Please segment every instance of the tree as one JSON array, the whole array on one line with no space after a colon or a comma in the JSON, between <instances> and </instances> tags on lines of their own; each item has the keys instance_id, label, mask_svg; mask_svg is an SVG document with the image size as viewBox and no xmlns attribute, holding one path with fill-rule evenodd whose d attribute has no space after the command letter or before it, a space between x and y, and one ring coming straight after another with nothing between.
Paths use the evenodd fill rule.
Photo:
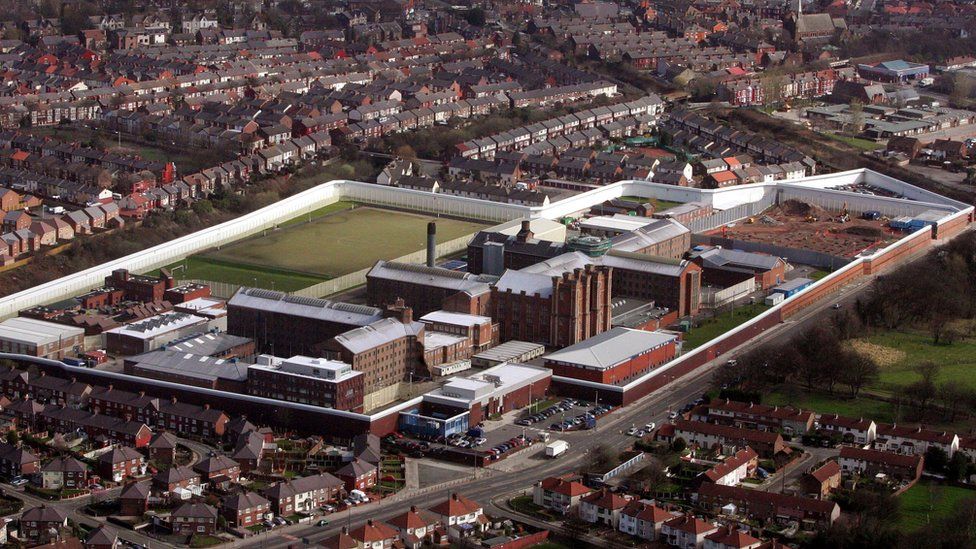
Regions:
<instances>
[{"instance_id":1,"label":"tree","mask_svg":"<svg viewBox=\"0 0 976 549\"><path fill-rule=\"evenodd\" d=\"M879 372L879 368L876 362L871 358L863 354L850 349L847 349L841 353L842 360L837 361L843 364L839 374L839 381L849 387L850 391L851 397L856 398L859 392L863 387L877 379Z\"/></svg>"},{"instance_id":2,"label":"tree","mask_svg":"<svg viewBox=\"0 0 976 549\"><path fill-rule=\"evenodd\" d=\"M784 97L784 91L785 79L783 75L777 72L768 72L760 79L760 83L763 94L763 105L766 107L772 107L777 105L783 101Z\"/></svg>"},{"instance_id":3,"label":"tree","mask_svg":"<svg viewBox=\"0 0 976 549\"><path fill-rule=\"evenodd\" d=\"M949 459L945 467L945 475L950 482L958 482L966 479L970 467L970 463L964 452L960 451L956 451L951 459Z\"/></svg>"},{"instance_id":4,"label":"tree","mask_svg":"<svg viewBox=\"0 0 976 549\"><path fill-rule=\"evenodd\" d=\"M394 152L394 156L407 160L413 160L417 158L417 154L413 147L404 143L403 145L398 146Z\"/></svg>"},{"instance_id":5,"label":"tree","mask_svg":"<svg viewBox=\"0 0 976 549\"><path fill-rule=\"evenodd\" d=\"M968 105L968 99L972 96L974 87L972 79L968 76L961 73L957 73L951 82L951 92L949 98L951 105L956 107Z\"/></svg>"},{"instance_id":6,"label":"tree","mask_svg":"<svg viewBox=\"0 0 976 549\"><path fill-rule=\"evenodd\" d=\"M949 462L948 454L940 448L933 446L929 446L925 453L924 462L924 466L925 470L936 473L940 473L944 472Z\"/></svg>"},{"instance_id":7,"label":"tree","mask_svg":"<svg viewBox=\"0 0 976 549\"><path fill-rule=\"evenodd\" d=\"M20 437L19 433L15 430L7 431L6 438L6 442L11 445L16 446L20 443Z\"/></svg>"},{"instance_id":8,"label":"tree","mask_svg":"<svg viewBox=\"0 0 976 549\"><path fill-rule=\"evenodd\" d=\"M687 443L682 437L676 437L672 443L672 450L675 452L680 453L684 451L687 447Z\"/></svg>"},{"instance_id":9,"label":"tree","mask_svg":"<svg viewBox=\"0 0 976 549\"><path fill-rule=\"evenodd\" d=\"M482 27L486 24L486 14L484 9L480 7L476 7L471 9L466 13L465 18L466 21L473 26Z\"/></svg>"},{"instance_id":10,"label":"tree","mask_svg":"<svg viewBox=\"0 0 976 549\"><path fill-rule=\"evenodd\" d=\"M863 129L864 124L863 103L859 100L855 99L850 102L849 108L850 118L850 132L854 134L859 134Z\"/></svg>"}]
</instances>

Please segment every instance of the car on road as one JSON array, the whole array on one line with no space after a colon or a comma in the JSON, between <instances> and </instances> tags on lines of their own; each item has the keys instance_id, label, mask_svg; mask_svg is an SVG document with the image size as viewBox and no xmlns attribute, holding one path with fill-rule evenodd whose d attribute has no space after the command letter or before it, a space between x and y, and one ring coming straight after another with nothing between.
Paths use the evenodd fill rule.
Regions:
<instances>
[{"instance_id":1,"label":"car on road","mask_svg":"<svg viewBox=\"0 0 976 549\"><path fill-rule=\"evenodd\" d=\"M669 413L668 418L672 420L677 419L679 415L679 412L675 411L673 411Z\"/></svg>"},{"instance_id":2,"label":"car on road","mask_svg":"<svg viewBox=\"0 0 976 549\"><path fill-rule=\"evenodd\" d=\"M835 303L834 305L833 303L832 309L837 310L841 308L841 304L839 303Z\"/></svg>"},{"instance_id":3,"label":"car on road","mask_svg":"<svg viewBox=\"0 0 976 549\"><path fill-rule=\"evenodd\" d=\"M19 476L14 478L10 481L11 486L12 485L17 487L22 486L28 483L29 482L26 478Z\"/></svg>"},{"instance_id":4,"label":"car on road","mask_svg":"<svg viewBox=\"0 0 976 549\"><path fill-rule=\"evenodd\" d=\"M627 432L628 435L632 436L636 436L638 429L637 427L631 427Z\"/></svg>"},{"instance_id":5,"label":"car on road","mask_svg":"<svg viewBox=\"0 0 976 549\"><path fill-rule=\"evenodd\" d=\"M315 524L320 527L324 527L329 525L329 521L325 519L321 519Z\"/></svg>"},{"instance_id":6,"label":"car on road","mask_svg":"<svg viewBox=\"0 0 976 549\"><path fill-rule=\"evenodd\" d=\"M644 430L649 432L652 431L656 428L656 423L654 422L649 422L644 426Z\"/></svg>"}]
</instances>

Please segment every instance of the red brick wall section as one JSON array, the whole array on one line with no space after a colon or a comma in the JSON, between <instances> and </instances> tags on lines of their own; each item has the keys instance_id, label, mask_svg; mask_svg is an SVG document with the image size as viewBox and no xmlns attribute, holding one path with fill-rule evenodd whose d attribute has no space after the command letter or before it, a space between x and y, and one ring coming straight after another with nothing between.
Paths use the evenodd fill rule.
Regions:
<instances>
[{"instance_id":1,"label":"red brick wall section","mask_svg":"<svg viewBox=\"0 0 976 549\"><path fill-rule=\"evenodd\" d=\"M921 252L931 246L932 231L923 230L917 232L909 239L894 248L881 253L878 257L873 258L865 264L865 274L876 274L881 272L886 269L896 266L913 255Z\"/></svg>"},{"instance_id":2,"label":"red brick wall section","mask_svg":"<svg viewBox=\"0 0 976 549\"><path fill-rule=\"evenodd\" d=\"M935 238L941 239L946 238L950 238L965 230L971 221L972 213L967 216L960 216L941 225L937 225L935 231Z\"/></svg>"},{"instance_id":3,"label":"red brick wall section","mask_svg":"<svg viewBox=\"0 0 976 549\"><path fill-rule=\"evenodd\" d=\"M799 294L791 298L783 304L780 310L783 319L789 318L811 304L816 302L833 294L843 286L865 275L864 268L859 268L855 266L842 273L833 275L830 279L823 280Z\"/></svg>"},{"instance_id":4,"label":"red brick wall section","mask_svg":"<svg viewBox=\"0 0 976 549\"><path fill-rule=\"evenodd\" d=\"M522 537L512 541L503 544L492 546L496 549L524 549L541 543L547 540L549 536L549 530L542 530L542 531Z\"/></svg>"}]
</instances>

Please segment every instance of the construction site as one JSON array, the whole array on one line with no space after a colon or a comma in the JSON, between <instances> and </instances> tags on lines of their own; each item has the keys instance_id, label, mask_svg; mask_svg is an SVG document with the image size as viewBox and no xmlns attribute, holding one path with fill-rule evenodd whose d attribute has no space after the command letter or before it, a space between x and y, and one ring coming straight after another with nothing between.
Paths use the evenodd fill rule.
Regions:
<instances>
[{"instance_id":1,"label":"construction site","mask_svg":"<svg viewBox=\"0 0 976 549\"><path fill-rule=\"evenodd\" d=\"M850 259L863 252L883 247L905 235L888 227L889 219L883 216L853 215L845 210L834 212L797 200L789 200L770 208L761 214L705 233L709 235L740 242L753 242L795 249L809 250L831 256Z\"/></svg>"}]
</instances>

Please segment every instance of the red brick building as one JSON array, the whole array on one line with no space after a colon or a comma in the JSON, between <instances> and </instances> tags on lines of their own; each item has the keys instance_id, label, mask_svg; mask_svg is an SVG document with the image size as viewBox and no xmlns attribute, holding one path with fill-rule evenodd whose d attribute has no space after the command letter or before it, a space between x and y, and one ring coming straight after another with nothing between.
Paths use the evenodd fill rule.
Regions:
<instances>
[{"instance_id":1,"label":"red brick building","mask_svg":"<svg viewBox=\"0 0 976 549\"><path fill-rule=\"evenodd\" d=\"M618 327L547 355L545 365L552 369L554 375L608 384L625 384L673 359L676 352L677 336L656 332L649 332Z\"/></svg>"},{"instance_id":2,"label":"red brick building","mask_svg":"<svg viewBox=\"0 0 976 549\"><path fill-rule=\"evenodd\" d=\"M285 360L277 360L258 357L258 363L248 368L247 385L247 393L257 396L357 412L363 412L364 375L347 363L298 355Z\"/></svg>"},{"instance_id":3,"label":"red brick building","mask_svg":"<svg viewBox=\"0 0 976 549\"><path fill-rule=\"evenodd\" d=\"M216 531L218 513L214 507L203 503L186 503L174 510L171 515L171 525L173 534L178 535L191 536L197 534L210 535Z\"/></svg>"},{"instance_id":4,"label":"red brick building","mask_svg":"<svg viewBox=\"0 0 976 549\"><path fill-rule=\"evenodd\" d=\"M558 276L522 271L506 271L491 290L492 320L499 324L499 341L522 340L558 347L571 345L610 329L611 268L589 265Z\"/></svg>"},{"instance_id":5,"label":"red brick building","mask_svg":"<svg viewBox=\"0 0 976 549\"><path fill-rule=\"evenodd\" d=\"M125 269L118 269L105 278L105 286L122 289L125 293L125 298L130 300L146 302L159 302L163 300L166 290L173 288L175 284L174 280L167 270L163 269L159 277L153 277L141 275L133 275Z\"/></svg>"},{"instance_id":6,"label":"red brick building","mask_svg":"<svg viewBox=\"0 0 976 549\"><path fill-rule=\"evenodd\" d=\"M343 482L346 491L356 490L365 491L376 485L378 478L378 474L376 466L357 458L347 464L335 472L335 476Z\"/></svg>"},{"instance_id":7,"label":"red brick building","mask_svg":"<svg viewBox=\"0 0 976 549\"><path fill-rule=\"evenodd\" d=\"M117 447L101 455L98 459L98 471L101 476L114 482L120 482L124 479L138 477L144 475L146 471L146 464L144 456L133 448L124 447Z\"/></svg>"},{"instance_id":8,"label":"red brick building","mask_svg":"<svg viewBox=\"0 0 976 549\"><path fill-rule=\"evenodd\" d=\"M228 525L239 528L245 528L259 524L271 514L270 503L267 499L253 492L244 492L228 496L221 501L221 514L226 520Z\"/></svg>"},{"instance_id":9,"label":"red brick building","mask_svg":"<svg viewBox=\"0 0 976 549\"><path fill-rule=\"evenodd\" d=\"M145 514L148 509L148 499L150 495L150 483L147 481L129 483L122 490L119 496L120 508L120 516L136 516L140 517Z\"/></svg>"}]
</instances>

